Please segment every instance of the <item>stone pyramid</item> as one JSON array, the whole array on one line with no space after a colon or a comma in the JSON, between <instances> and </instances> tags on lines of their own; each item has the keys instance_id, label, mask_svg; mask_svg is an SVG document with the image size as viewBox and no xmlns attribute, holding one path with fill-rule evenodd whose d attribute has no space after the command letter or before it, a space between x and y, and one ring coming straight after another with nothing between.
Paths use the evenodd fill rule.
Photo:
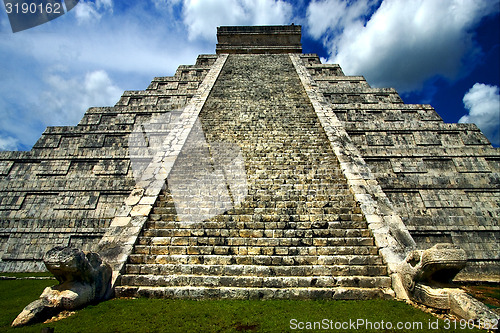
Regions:
<instances>
[{"instance_id":1,"label":"stone pyramid","mask_svg":"<svg viewBox=\"0 0 500 333\"><path fill-rule=\"evenodd\" d=\"M90 108L76 127L48 127L30 152L0 152L0 271L30 271L43 269L42 255L54 245L67 245L97 251L113 268L113 281L117 295L182 298L311 298L357 299L395 296L391 280L395 266L413 248L425 249L442 242L455 244L467 251L468 267L456 278L465 281L499 281L500 154L474 124L445 124L430 105L405 105L394 89L371 88L362 76L345 76L339 65L321 64L316 54L301 54L301 26L218 27L217 55L200 55L193 66L180 66L173 77L156 77L145 91L126 91L114 107Z\"/></svg>"}]
</instances>

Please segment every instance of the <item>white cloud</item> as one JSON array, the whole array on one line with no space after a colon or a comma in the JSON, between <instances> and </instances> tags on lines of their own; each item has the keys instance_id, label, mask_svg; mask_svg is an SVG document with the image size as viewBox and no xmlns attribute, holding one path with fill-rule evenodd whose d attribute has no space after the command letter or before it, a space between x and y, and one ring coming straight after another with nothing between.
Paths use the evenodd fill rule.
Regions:
<instances>
[{"instance_id":1,"label":"white cloud","mask_svg":"<svg viewBox=\"0 0 500 333\"><path fill-rule=\"evenodd\" d=\"M292 15L292 6L281 0L207 0L203 1L195 0L184 0L183 15L183 20L188 29L188 34L190 41L199 38L214 41L216 36L216 27L223 25L260 25L283 24L290 24Z\"/></svg>"},{"instance_id":2,"label":"white cloud","mask_svg":"<svg viewBox=\"0 0 500 333\"><path fill-rule=\"evenodd\" d=\"M77 19L78 23L82 23L92 21L99 21L102 16L104 12L108 12L112 13L113 9L113 4L112 0L99 0L93 1L85 0L81 0L75 8L74 7L75 16Z\"/></svg>"},{"instance_id":3,"label":"white cloud","mask_svg":"<svg viewBox=\"0 0 500 333\"><path fill-rule=\"evenodd\" d=\"M6 137L0 136L0 151L8 151L17 150L18 148L18 140L12 137Z\"/></svg>"},{"instance_id":4,"label":"white cloud","mask_svg":"<svg viewBox=\"0 0 500 333\"><path fill-rule=\"evenodd\" d=\"M492 144L499 146L500 144L500 91L499 87L480 83L476 83L464 96L463 100L465 108L470 112L459 119L459 123L475 123L482 131Z\"/></svg>"},{"instance_id":5,"label":"white cloud","mask_svg":"<svg viewBox=\"0 0 500 333\"><path fill-rule=\"evenodd\" d=\"M113 83L106 72L102 70L87 73L84 78L75 77L65 78L59 74L50 75L46 80L49 89L45 90L41 96L41 105L45 106L41 111L44 115L45 122L49 125L61 125L76 124L81 118L88 107L93 106L107 106L114 105L118 100L121 95L122 90Z\"/></svg>"},{"instance_id":6,"label":"white cloud","mask_svg":"<svg viewBox=\"0 0 500 333\"><path fill-rule=\"evenodd\" d=\"M115 104L123 90L144 90L155 76L173 75L177 67L182 64L194 64L197 54L214 52L215 45L202 42L188 42L187 33L180 17L176 20L166 12L150 10L154 4L140 1L131 3L124 7L118 8L120 13L115 15L108 15L99 21L85 21L85 27L77 23L76 9L83 3L80 3L69 13L51 22L20 33L13 34L10 30L2 33L0 40L0 118L0 136L17 138L19 142L18 149L29 149L40 136L47 125L76 125L85 111L89 106L102 106ZM108 78L114 78L107 86L121 87L114 98L104 98L113 94L106 88L101 95L99 89L92 89L92 84L102 83L101 89L106 86L105 77L94 74L100 70L104 71ZM111 2L95 4L107 10ZM88 97L78 96L75 90ZM86 72L95 73L86 78Z\"/></svg>"},{"instance_id":7,"label":"white cloud","mask_svg":"<svg viewBox=\"0 0 500 333\"><path fill-rule=\"evenodd\" d=\"M128 2L83 0L67 14L51 22L17 34L6 31L0 39L0 65L2 74L0 81L0 136L18 139L18 149L30 149L47 125L73 125L77 123L87 108L93 106L113 105L124 90L145 89L154 76L172 75L180 64L194 64L197 54L215 52L215 27L222 24L285 24L291 15L291 5L282 1L266 0L228 0L195 2L186 0L160 0ZM105 89L102 95L99 89L91 89L92 83L101 83L103 87L121 87L120 92L116 91L116 97L106 98L114 94ZM200 18L200 25L193 24L195 40L188 41L189 26L186 22ZM102 69L112 81L106 83L106 77L97 75L85 77L86 72L94 73ZM226 8L222 16L227 17L226 21L220 19L218 8ZM233 9L241 11L236 20L231 19ZM206 6L214 16L213 23L207 13L202 10ZM212 31L207 30L206 23L214 25Z\"/></svg>"},{"instance_id":8,"label":"white cloud","mask_svg":"<svg viewBox=\"0 0 500 333\"><path fill-rule=\"evenodd\" d=\"M307 12L309 33L316 38L323 36L324 43L330 50L330 62L339 63L348 75L364 75L370 83L376 86L388 86L395 87L401 92L420 90L425 81L438 75L450 80L457 79L461 69L480 51L474 42L474 36L470 31L486 16L499 11L496 1L482 0L452 0L446 1L424 0L384 0L376 11L370 16L374 2L367 0L356 2L337 0L312 1ZM341 11L342 15L334 14Z\"/></svg>"},{"instance_id":9,"label":"white cloud","mask_svg":"<svg viewBox=\"0 0 500 333\"><path fill-rule=\"evenodd\" d=\"M309 28L308 33L314 38L319 39L327 32L332 33L341 32L342 28L352 24L358 20L363 18L376 4L378 0L359 1L352 3L340 0L326 0L321 1L312 1L307 9L307 23Z\"/></svg>"}]
</instances>

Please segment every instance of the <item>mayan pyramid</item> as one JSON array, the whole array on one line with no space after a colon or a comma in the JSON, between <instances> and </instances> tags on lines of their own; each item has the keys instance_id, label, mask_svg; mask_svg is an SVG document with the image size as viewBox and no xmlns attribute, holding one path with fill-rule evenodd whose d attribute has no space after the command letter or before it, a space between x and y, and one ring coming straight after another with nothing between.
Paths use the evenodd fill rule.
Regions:
<instances>
[{"instance_id":1,"label":"mayan pyramid","mask_svg":"<svg viewBox=\"0 0 500 333\"><path fill-rule=\"evenodd\" d=\"M466 250L469 266L456 278L465 281L499 281L500 274L500 150L493 148L475 124L445 124L430 105L406 105L393 88L372 88L362 76L346 76L337 64L322 64L316 54L302 54L300 26L218 27L215 55L199 55L195 65L180 65L173 77L155 77L145 91L126 91L114 107L90 107L77 126L48 127L30 152L0 152L0 272L44 270L42 255L57 244L97 251L113 266L113 281L117 295L187 298L319 298L353 299L395 296L391 284L392 267L414 248L426 249L437 243L452 243Z\"/></svg>"}]
</instances>

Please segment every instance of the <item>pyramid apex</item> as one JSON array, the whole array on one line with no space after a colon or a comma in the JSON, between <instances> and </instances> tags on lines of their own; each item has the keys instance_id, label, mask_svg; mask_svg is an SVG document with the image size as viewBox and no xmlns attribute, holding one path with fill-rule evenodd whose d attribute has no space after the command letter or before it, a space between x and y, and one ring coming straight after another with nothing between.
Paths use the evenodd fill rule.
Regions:
<instances>
[{"instance_id":1,"label":"pyramid apex","mask_svg":"<svg viewBox=\"0 0 500 333\"><path fill-rule=\"evenodd\" d=\"M249 26L221 26L217 28L217 38L218 42L216 49L216 54L227 53L250 53L254 54L263 53L302 53L301 38L301 25L290 25Z\"/></svg>"}]
</instances>

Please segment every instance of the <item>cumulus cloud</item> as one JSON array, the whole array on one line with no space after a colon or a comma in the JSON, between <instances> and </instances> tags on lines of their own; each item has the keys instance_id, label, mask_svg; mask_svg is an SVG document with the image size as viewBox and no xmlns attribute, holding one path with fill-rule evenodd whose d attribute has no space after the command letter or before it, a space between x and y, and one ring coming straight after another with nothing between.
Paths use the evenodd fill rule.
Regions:
<instances>
[{"instance_id":1,"label":"cumulus cloud","mask_svg":"<svg viewBox=\"0 0 500 333\"><path fill-rule=\"evenodd\" d=\"M105 71L101 70L97 70L86 74L83 78L74 77L66 78L59 74L51 75L45 80L49 88L41 94L41 104L46 107L39 112L44 113L44 120L51 125L59 125L76 124L81 118L88 107L93 106L105 106L114 105L118 100L123 91L114 84Z\"/></svg>"},{"instance_id":2,"label":"cumulus cloud","mask_svg":"<svg viewBox=\"0 0 500 333\"><path fill-rule=\"evenodd\" d=\"M215 27L224 24L289 24L293 6L282 0L160 0L123 2L108 0L81 0L75 8L56 20L18 34L12 34L5 15L1 18L2 36L0 40L0 66L3 74L0 78L0 136L18 139L18 149L29 149L48 125L75 125L89 106L114 105L123 90L145 89L154 76L172 75L180 64L194 64L197 54L214 53ZM86 76L87 71L95 74ZM92 89L100 84L100 88Z\"/></svg>"},{"instance_id":3,"label":"cumulus cloud","mask_svg":"<svg viewBox=\"0 0 500 333\"><path fill-rule=\"evenodd\" d=\"M154 10L154 3L147 1L130 2L127 7L119 7L120 3L114 2L114 11L120 15L107 15L99 21L91 17L91 21L83 21L85 28L77 23L77 9L81 6L81 2L67 14L49 23L14 35L9 28L0 39L0 69L0 136L19 139L18 149L30 149L48 125L75 125L89 106L115 105L123 90L145 89L155 76L173 75L177 67L182 64L193 64L198 54L214 52L214 44L206 46L187 41L187 33L181 18L174 20L166 11ZM89 2L93 8L101 8L101 15L111 11L112 1L95 3ZM96 89L91 89L92 84L103 83L100 89L104 89L103 95ZM103 88L107 85L113 87L120 87L120 91L111 92ZM111 82L106 83L105 77L94 73L103 70ZM88 97L77 96L76 91ZM116 96L107 99L102 96ZM86 76L87 72L95 74Z\"/></svg>"},{"instance_id":4,"label":"cumulus cloud","mask_svg":"<svg viewBox=\"0 0 500 333\"><path fill-rule=\"evenodd\" d=\"M260 25L283 24L290 24L292 15L292 5L281 0L208 0L204 1L190 0L184 0L183 7L183 20L188 29L188 35L190 40L201 38L212 41L215 40L217 26L226 25Z\"/></svg>"},{"instance_id":5,"label":"cumulus cloud","mask_svg":"<svg viewBox=\"0 0 500 333\"><path fill-rule=\"evenodd\" d=\"M312 1L307 11L308 32L315 38L322 38L330 53L329 62L339 63L348 75L364 75L373 86L388 86L395 87L402 93L421 89L424 82L438 75L449 80L457 79L461 69L481 51L475 43L472 30L484 17L499 12L498 4L494 1L484 0L454 0L446 1L424 0L384 0L374 12L377 1L361 0L356 2L337 0Z\"/></svg>"},{"instance_id":6,"label":"cumulus cloud","mask_svg":"<svg viewBox=\"0 0 500 333\"><path fill-rule=\"evenodd\" d=\"M378 0L363 1L359 1L352 3L340 0L329 0L325 1L312 1L307 9L308 28L309 27L308 33L314 38L319 39L327 32L330 34L341 33L344 27L350 26L357 21L364 18L371 11L373 7L377 5Z\"/></svg>"},{"instance_id":7,"label":"cumulus cloud","mask_svg":"<svg viewBox=\"0 0 500 333\"><path fill-rule=\"evenodd\" d=\"M468 114L460 118L459 123L475 123L482 131L492 144L500 147L500 90L498 86L488 85L480 83L476 83L464 96L463 100L465 108L468 110Z\"/></svg>"}]
</instances>

